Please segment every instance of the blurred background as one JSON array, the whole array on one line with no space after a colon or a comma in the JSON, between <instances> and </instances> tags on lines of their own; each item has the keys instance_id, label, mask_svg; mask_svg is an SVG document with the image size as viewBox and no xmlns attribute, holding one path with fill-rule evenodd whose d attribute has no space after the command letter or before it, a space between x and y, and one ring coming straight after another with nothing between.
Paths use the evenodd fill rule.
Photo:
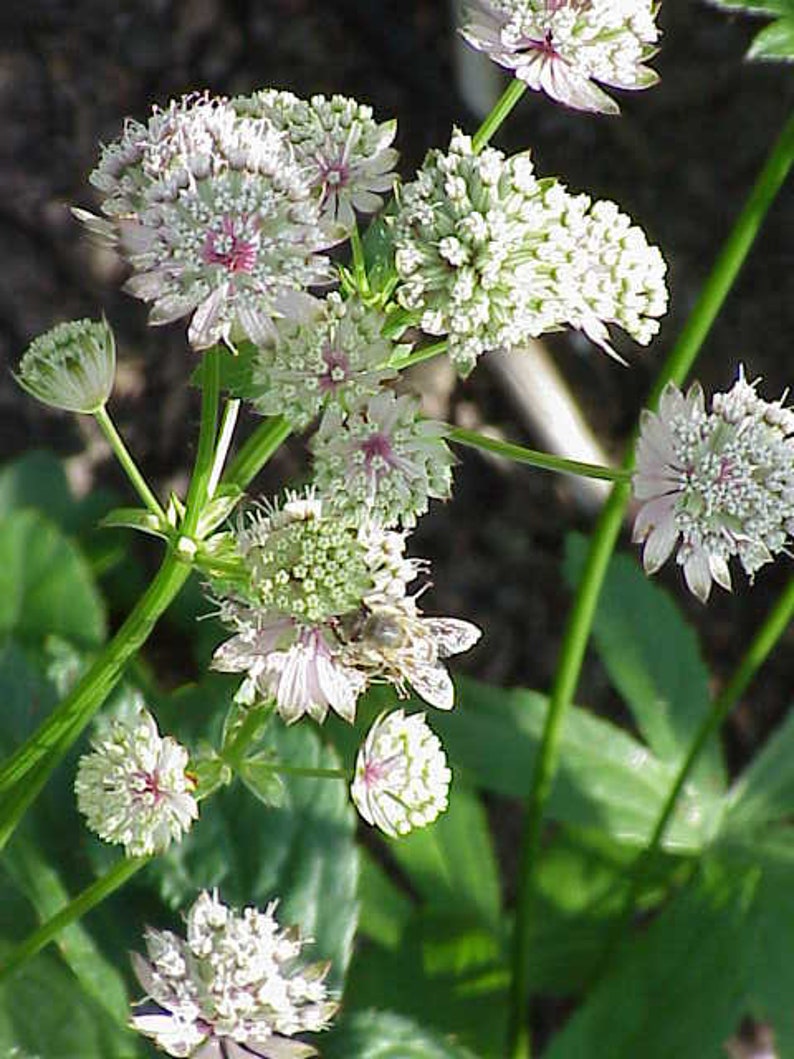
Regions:
<instances>
[{"instance_id":1,"label":"blurred background","mask_svg":"<svg viewBox=\"0 0 794 1059\"><path fill-rule=\"evenodd\" d=\"M110 0L6 0L0 17L0 363L0 460L46 446L66 458L75 489L124 484L92 422L43 409L16 387L10 374L28 341L60 320L105 312L117 334L121 364L111 411L144 470L161 493L185 486L198 424L197 394L186 383L197 358L186 347L183 325L149 330L144 305L119 291L125 274L115 259L88 245L68 207L96 207L87 178L98 156L98 143L115 139L127 114L145 121L151 105L199 88L232 95L274 85L304 95L340 92L372 105L379 120L397 117L402 176L409 179L429 146L446 146L452 124L474 131L481 74L461 57L451 6L439 0ZM621 119L576 114L528 93L495 142L507 152L531 147L539 173L560 176L571 189L616 200L661 247L670 265L671 308L660 335L647 350L619 342L630 368L612 362L579 334L554 335L545 345L606 455L618 457L658 367L670 348L794 98L790 68L742 61L758 24L691 0L663 0L659 88L621 96ZM428 610L473 619L486 629L482 644L461 664L483 680L548 688L570 596L561 571L565 534L591 528L595 510L563 478L487 460L469 451L460 453L454 500L434 507L415 533L413 551L434 561L434 589L424 598ZM780 195L700 359L697 373L708 389L729 387L742 360L750 377L763 376L762 395L774 399L792 380L794 197L791 186ZM735 596L717 589L707 611L686 594L675 568L661 575L698 629L718 688L792 570L785 558L760 574L751 590L739 575ZM463 384L440 362L417 377L431 414L540 447L525 401L487 361ZM737 712L726 738L733 767L744 762L787 709L794 669L789 634ZM578 702L614 717L617 707L598 663L589 659L578 692ZM273 493L306 470L300 438L278 455L260 486ZM169 653L175 679L181 676L179 654ZM493 90L503 82L489 67ZM154 559L151 542L141 552Z\"/></svg>"}]
</instances>

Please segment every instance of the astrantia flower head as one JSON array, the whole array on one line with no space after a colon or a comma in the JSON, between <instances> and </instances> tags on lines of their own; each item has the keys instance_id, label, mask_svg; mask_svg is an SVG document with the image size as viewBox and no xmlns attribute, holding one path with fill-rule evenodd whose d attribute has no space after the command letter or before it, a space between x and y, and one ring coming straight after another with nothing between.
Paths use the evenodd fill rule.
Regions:
<instances>
[{"instance_id":1,"label":"astrantia flower head","mask_svg":"<svg viewBox=\"0 0 794 1059\"><path fill-rule=\"evenodd\" d=\"M577 109L614 114L620 110L612 98L595 85L594 81L610 87L633 90L646 88L658 82L658 75L644 64L655 54L659 33L655 23L658 0L465 0L462 35L471 45L514 73L532 89L544 92L557 101Z\"/></svg>"},{"instance_id":2,"label":"astrantia flower head","mask_svg":"<svg viewBox=\"0 0 794 1059\"><path fill-rule=\"evenodd\" d=\"M240 113L266 118L289 137L297 159L306 169L309 181L318 194L324 215L350 232L355 225L355 212L374 213L383 205L382 195L392 189L398 152L390 146L396 134L396 120L376 124L371 108L347 97L315 95L308 102L289 92L270 89L235 100L234 104Z\"/></svg>"},{"instance_id":3,"label":"astrantia flower head","mask_svg":"<svg viewBox=\"0 0 794 1059\"><path fill-rule=\"evenodd\" d=\"M265 415L282 415L297 429L305 428L318 413L323 405L334 405L346 411L363 398L376 394L384 381L393 378L397 373L387 363L393 351L392 343L381 336L385 318L378 310L366 306L355 296L344 300L335 292L328 295L318 307L318 313L305 323L286 320L276 322L276 339L269 347L260 347L253 362L252 377L256 391L252 399L255 409Z\"/></svg>"},{"instance_id":4,"label":"astrantia flower head","mask_svg":"<svg viewBox=\"0 0 794 1059\"><path fill-rule=\"evenodd\" d=\"M127 856L143 856L163 852L173 840L179 840L198 816L197 802L193 794L195 783L187 773L188 752L171 737L160 737L154 718L144 709L133 722L112 721L108 732L92 742L93 752L85 755L79 761L75 786L79 811L86 816L88 826L105 841L124 845Z\"/></svg>"},{"instance_id":5,"label":"astrantia flower head","mask_svg":"<svg viewBox=\"0 0 794 1059\"><path fill-rule=\"evenodd\" d=\"M281 930L274 916L276 902L270 903L264 913L250 907L238 914L221 902L216 893L202 892L190 910L185 940L168 931L146 930L147 958L133 954L133 968L149 999L134 1007L131 1026L171 1056L199 1059L300 1059L317 1054L311 1045L292 1039L298 1033L320 1031L326 1029L338 1005L329 996L324 982L329 964L300 964L303 943L295 929Z\"/></svg>"},{"instance_id":6,"label":"astrantia flower head","mask_svg":"<svg viewBox=\"0 0 794 1059\"><path fill-rule=\"evenodd\" d=\"M404 558L405 536L372 524L363 526L342 517L312 493L292 496L281 508L255 511L235 535L247 581L221 600L220 617L236 634L216 651L212 665L220 670L247 674L237 697L245 703L272 696L282 717L290 724L307 714L322 722L330 707L352 723L358 697L368 681L364 673L347 663L339 633L340 618L359 609L374 592L386 599L404 594L408 583L415 578L419 562Z\"/></svg>"},{"instance_id":7,"label":"astrantia flower head","mask_svg":"<svg viewBox=\"0 0 794 1059\"><path fill-rule=\"evenodd\" d=\"M423 330L434 335L448 335L449 354L459 371L466 375L484 350L514 347L544 332L568 325L583 329L593 341L612 354L605 324L617 323L644 345L658 329L656 318L666 309L665 264L660 253L614 204L572 195L554 179L536 179L528 152L506 159L501 152L488 148L475 155L470 138L455 130L448 153L431 150L416 180L403 188L394 224L397 271L402 281L396 296L405 309L415 312Z\"/></svg>"},{"instance_id":8,"label":"astrantia flower head","mask_svg":"<svg viewBox=\"0 0 794 1059\"><path fill-rule=\"evenodd\" d=\"M321 252L343 237L320 219L318 202L284 134L265 119L239 116L227 101L198 96L171 103L165 111L155 110L147 125L128 123L120 140L105 150L91 181L106 195L101 208L111 220L102 220L82 211L75 211L93 232L115 243L134 272L125 289L152 305L150 323L163 325L190 314L189 340L195 349L204 349L222 340L232 343L239 334L261 343L273 334L273 317L306 315L312 302L305 289L333 281L333 270Z\"/></svg>"},{"instance_id":9,"label":"astrantia flower head","mask_svg":"<svg viewBox=\"0 0 794 1059\"><path fill-rule=\"evenodd\" d=\"M695 382L685 396L672 384L668 384L660 400L658 413L643 412L633 491L642 504L634 526L634 541L644 542L643 561L647 573L657 572L677 546L677 562L682 566L688 587L704 603L708 598L713 581L730 590L729 560L736 555L749 576L783 550L794 529L794 412L784 407L782 400L770 403L760 398L741 370L737 381L729 392L715 395L707 412L702 388Z\"/></svg>"},{"instance_id":10,"label":"astrantia flower head","mask_svg":"<svg viewBox=\"0 0 794 1059\"><path fill-rule=\"evenodd\" d=\"M382 715L375 721L358 753L351 796L362 818L392 837L403 835L415 828L423 827L434 821L447 807L451 775L441 743L428 725L424 714L416 713L406 716L402 709Z\"/></svg>"},{"instance_id":11,"label":"astrantia flower head","mask_svg":"<svg viewBox=\"0 0 794 1059\"><path fill-rule=\"evenodd\" d=\"M312 442L315 482L334 507L354 519L365 517L391 525L414 526L417 518L427 510L429 497L444 499L450 496L452 456L442 437L443 424L419 416L419 401L408 395L398 397L390 391L383 391L345 416L337 407L328 407Z\"/></svg>"},{"instance_id":12,"label":"astrantia flower head","mask_svg":"<svg viewBox=\"0 0 794 1059\"><path fill-rule=\"evenodd\" d=\"M16 378L20 385L33 396L44 403L56 408L79 413L94 413L104 406L110 396L115 376L115 344L113 334L106 321L94 321L83 319L59 324L33 341L21 359Z\"/></svg>"}]
</instances>

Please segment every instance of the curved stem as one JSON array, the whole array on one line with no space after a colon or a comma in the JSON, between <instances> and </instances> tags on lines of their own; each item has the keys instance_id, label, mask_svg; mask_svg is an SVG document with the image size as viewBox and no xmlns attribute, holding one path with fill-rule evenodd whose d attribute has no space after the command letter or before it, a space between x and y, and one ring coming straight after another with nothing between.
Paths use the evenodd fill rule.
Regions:
<instances>
[{"instance_id":1,"label":"curved stem","mask_svg":"<svg viewBox=\"0 0 794 1059\"><path fill-rule=\"evenodd\" d=\"M661 813L646 847L641 852L632 865L629 887L621 912L610 935L602 958L599 963L599 976L607 967L613 954L619 946L635 910L638 897L648 873L660 848L684 787L702 752L712 737L719 729L794 617L794 580L792 580L782 594L762 625L733 675L721 693L713 702L694 737L667 797Z\"/></svg>"},{"instance_id":2,"label":"curved stem","mask_svg":"<svg viewBox=\"0 0 794 1059\"><path fill-rule=\"evenodd\" d=\"M527 1059L532 1053L525 1012L528 990L528 965L531 936L531 913L535 868L539 854L543 817L559 759L559 746L564 716L575 692L599 594L630 495L629 484L617 483L614 488L598 522L574 605L568 620L540 748L527 797L513 942L509 1040L511 1059ZM657 379L649 404L652 408L668 381L683 382L745 259L765 215L794 160L794 120L792 116L774 146L722 250L681 335ZM633 461L633 444L629 445L623 468L630 471Z\"/></svg>"},{"instance_id":3,"label":"curved stem","mask_svg":"<svg viewBox=\"0 0 794 1059\"><path fill-rule=\"evenodd\" d=\"M165 512L140 471L104 405L93 414L96 420L133 487L146 507L165 525L167 520Z\"/></svg>"},{"instance_id":4,"label":"curved stem","mask_svg":"<svg viewBox=\"0 0 794 1059\"><path fill-rule=\"evenodd\" d=\"M613 481L629 481L631 471L572 460L552 454L533 450L520 445L495 439L479 433L461 428L449 427L444 434L449 440L468 447L490 452L516 462L524 463L540 469L590 478Z\"/></svg>"},{"instance_id":5,"label":"curved stem","mask_svg":"<svg viewBox=\"0 0 794 1059\"><path fill-rule=\"evenodd\" d=\"M21 943L13 949L0 966L0 981L7 977L56 938L61 931L83 916L103 900L123 885L153 858L142 857L140 858L124 858L33 932Z\"/></svg>"},{"instance_id":6,"label":"curved stem","mask_svg":"<svg viewBox=\"0 0 794 1059\"><path fill-rule=\"evenodd\" d=\"M485 147L521 98L526 90L526 84L514 77L472 138L473 151L477 153Z\"/></svg>"}]
</instances>

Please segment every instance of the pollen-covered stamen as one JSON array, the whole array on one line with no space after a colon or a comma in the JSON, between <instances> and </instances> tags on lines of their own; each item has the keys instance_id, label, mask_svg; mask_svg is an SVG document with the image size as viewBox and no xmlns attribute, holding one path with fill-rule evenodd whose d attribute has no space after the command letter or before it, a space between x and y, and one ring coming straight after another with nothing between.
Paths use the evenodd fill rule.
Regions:
<instances>
[{"instance_id":1,"label":"pollen-covered stamen","mask_svg":"<svg viewBox=\"0 0 794 1059\"><path fill-rule=\"evenodd\" d=\"M202 253L203 260L208 264L220 264L233 273L245 272L249 273L253 271L257 260L257 246L254 241L243 237L242 232L246 223L245 219L236 220L228 216L224 216L221 223L221 231L212 230L207 233ZM236 228L242 229L239 233Z\"/></svg>"}]
</instances>

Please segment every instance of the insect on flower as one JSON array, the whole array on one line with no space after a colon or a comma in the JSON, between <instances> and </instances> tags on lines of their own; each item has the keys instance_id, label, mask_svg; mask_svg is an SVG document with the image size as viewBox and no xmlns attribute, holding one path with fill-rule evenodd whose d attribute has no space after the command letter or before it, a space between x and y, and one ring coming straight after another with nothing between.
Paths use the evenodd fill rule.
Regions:
<instances>
[{"instance_id":1,"label":"insect on flower","mask_svg":"<svg viewBox=\"0 0 794 1059\"><path fill-rule=\"evenodd\" d=\"M471 648L481 636L481 630L472 623L461 619L424 617L417 612L414 597L406 597L394 605L365 605L337 620L337 635L345 646L348 663L394 683L402 691L407 682L426 703L445 710L451 709L454 702L454 688L442 660Z\"/></svg>"}]
</instances>

